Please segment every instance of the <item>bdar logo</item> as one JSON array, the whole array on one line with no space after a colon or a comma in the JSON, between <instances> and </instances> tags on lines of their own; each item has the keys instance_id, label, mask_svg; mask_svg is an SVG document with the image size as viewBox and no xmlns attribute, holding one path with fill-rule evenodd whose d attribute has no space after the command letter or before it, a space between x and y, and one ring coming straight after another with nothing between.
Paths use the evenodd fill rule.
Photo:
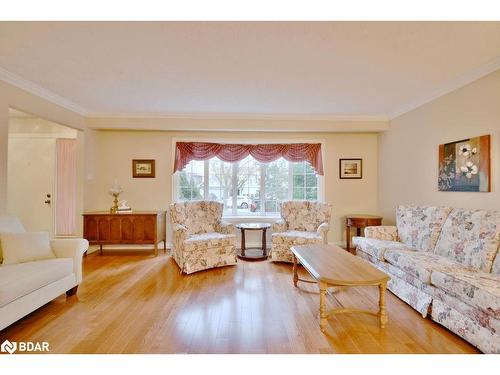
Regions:
<instances>
[{"instance_id":1,"label":"bdar logo","mask_svg":"<svg viewBox=\"0 0 500 375\"><path fill-rule=\"evenodd\" d=\"M10 342L9 340L5 340L1 345L0 347L0 351L3 352L8 352L9 354L13 354L17 349L17 343L15 342Z\"/></svg>"}]
</instances>

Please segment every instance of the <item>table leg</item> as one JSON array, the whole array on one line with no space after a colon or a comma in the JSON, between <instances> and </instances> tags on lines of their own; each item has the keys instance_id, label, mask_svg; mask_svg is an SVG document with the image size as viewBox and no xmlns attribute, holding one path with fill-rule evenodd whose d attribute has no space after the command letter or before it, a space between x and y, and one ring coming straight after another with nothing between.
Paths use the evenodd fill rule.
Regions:
<instances>
[{"instance_id":1,"label":"table leg","mask_svg":"<svg viewBox=\"0 0 500 375\"><path fill-rule=\"evenodd\" d=\"M295 287L297 287L298 279L298 262L297 258L294 253L293 258L293 283Z\"/></svg>"},{"instance_id":2,"label":"table leg","mask_svg":"<svg viewBox=\"0 0 500 375\"><path fill-rule=\"evenodd\" d=\"M346 250L350 252L350 229L351 229L349 225L346 224Z\"/></svg>"},{"instance_id":3,"label":"table leg","mask_svg":"<svg viewBox=\"0 0 500 375\"><path fill-rule=\"evenodd\" d=\"M380 324L381 328L385 328L388 318L386 313L385 296L385 291L387 286L386 283L383 283L379 284L379 314Z\"/></svg>"},{"instance_id":4,"label":"table leg","mask_svg":"<svg viewBox=\"0 0 500 375\"><path fill-rule=\"evenodd\" d=\"M104 254L103 253L103 247L101 243L100 245L100 255Z\"/></svg>"},{"instance_id":5,"label":"table leg","mask_svg":"<svg viewBox=\"0 0 500 375\"><path fill-rule=\"evenodd\" d=\"M266 238L266 231L265 227L262 231L262 244L263 256L266 256L267 247Z\"/></svg>"},{"instance_id":6,"label":"table leg","mask_svg":"<svg viewBox=\"0 0 500 375\"><path fill-rule=\"evenodd\" d=\"M155 240L154 247L154 255L157 256L158 256L158 245L156 241Z\"/></svg>"},{"instance_id":7,"label":"table leg","mask_svg":"<svg viewBox=\"0 0 500 375\"><path fill-rule=\"evenodd\" d=\"M327 318L325 302L326 304L326 295L327 287L326 283L320 282L319 281L320 297L320 326L320 330L325 333L327 326Z\"/></svg>"},{"instance_id":8,"label":"table leg","mask_svg":"<svg viewBox=\"0 0 500 375\"><path fill-rule=\"evenodd\" d=\"M246 247L245 238L245 230L243 229L241 229L241 254L244 258L245 254Z\"/></svg>"}]
</instances>

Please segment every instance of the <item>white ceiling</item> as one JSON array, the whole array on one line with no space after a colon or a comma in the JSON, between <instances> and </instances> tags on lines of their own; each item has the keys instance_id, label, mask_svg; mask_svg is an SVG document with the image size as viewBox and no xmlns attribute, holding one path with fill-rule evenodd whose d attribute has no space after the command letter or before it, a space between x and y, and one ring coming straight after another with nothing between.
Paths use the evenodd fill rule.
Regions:
<instances>
[{"instance_id":1,"label":"white ceiling","mask_svg":"<svg viewBox=\"0 0 500 375\"><path fill-rule=\"evenodd\" d=\"M0 76L26 83L62 99L89 115L224 114L310 116L394 116L448 90L500 67L500 22L481 23L471 22L170 22L0 22Z\"/></svg>"}]
</instances>

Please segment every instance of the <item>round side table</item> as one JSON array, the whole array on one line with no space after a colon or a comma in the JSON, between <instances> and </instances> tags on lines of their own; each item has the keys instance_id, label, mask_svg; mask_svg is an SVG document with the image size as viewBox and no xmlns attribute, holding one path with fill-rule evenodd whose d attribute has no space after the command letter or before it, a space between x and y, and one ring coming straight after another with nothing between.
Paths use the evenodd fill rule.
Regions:
<instances>
[{"instance_id":1,"label":"round side table","mask_svg":"<svg viewBox=\"0 0 500 375\"><path fill-rule=\"evenodd\" d=\"M267 259L268 255L267 255L266 232L272 226L268 223L241 223L236 225L237 228L241 230L241 249L238 250L237 256L242 259L251 260L260 260ZM262 247L246 247L245 231L253 231L258 230L262 231Z\"/></svg>"}]
</instances>

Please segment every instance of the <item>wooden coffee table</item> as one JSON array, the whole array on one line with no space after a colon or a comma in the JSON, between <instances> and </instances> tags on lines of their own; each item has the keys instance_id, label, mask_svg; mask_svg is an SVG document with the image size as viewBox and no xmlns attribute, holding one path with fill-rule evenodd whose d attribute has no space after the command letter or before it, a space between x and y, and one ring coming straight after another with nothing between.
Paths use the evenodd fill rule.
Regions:
<instances>
[{"instance_id":1,"label":"wooden coffee table","mask_svg":"<svg viewBox=\"0 0 500 375\"><path fill-rule=\"evenodd\" d=\"M298 281L318 283L320 292L320 330L325 333L328 318L335 314L344 313L363 313L378 316L381 328L384 328L388 320L385 307L385 291L390 277L374 267L367 262L334 245L306 245L302 246L293 246L291 249L294 257L293 270L293 283L296 288ZM351 308L337 308L326 312L325 301L327 288L337 286L362 286L364 285L375 285L379 287L379 311L375 312ZM314 279L315 281L300 279L298 276L298 263L299 261Z\"/></svg>"}]
</instances>

